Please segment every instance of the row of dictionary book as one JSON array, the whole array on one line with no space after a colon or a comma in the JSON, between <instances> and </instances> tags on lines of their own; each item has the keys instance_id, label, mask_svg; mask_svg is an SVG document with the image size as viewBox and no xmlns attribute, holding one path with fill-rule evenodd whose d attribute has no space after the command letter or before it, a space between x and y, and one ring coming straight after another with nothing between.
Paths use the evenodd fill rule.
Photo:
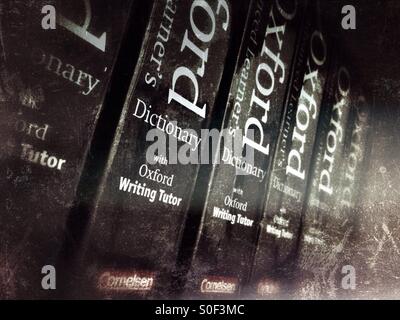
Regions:
<instances>
[{"instance_id":1,"label":"row of dictionary book","mask_svg":"<svg viewBox=\"0 0 400 320\"><path fill-rule=\"evenodd\" d=\"M29 1L9 0L0 5L0 137L0 166L4 176L0 181L0 297L5 299L82 298L96 299L237 298L271 299L282 298L341 298L364 297L370 289L357 286L359 279L368 278L368 247L363 248L361 238L369 236L359 223L366 223L360 200L371 144L373 97L362 85L364 80L340 43L344 32L339 21L343 1L293 0L160 0L154 1L124 0ZM202 132L213 128L217 134L212 141L219 148L207 161L198 158L212 140ZM56 29L44 28L42 7L51 5L56 11ZM240 144L221 143L240 135Z\"/></svg>"}]
</instances>

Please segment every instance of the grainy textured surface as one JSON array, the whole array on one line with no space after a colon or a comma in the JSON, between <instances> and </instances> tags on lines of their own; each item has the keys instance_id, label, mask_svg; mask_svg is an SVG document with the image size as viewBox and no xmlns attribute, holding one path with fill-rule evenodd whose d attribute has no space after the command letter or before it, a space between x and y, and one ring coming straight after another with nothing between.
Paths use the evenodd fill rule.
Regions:
<instances>
[{"instance_id":1,"label":"grainy textured surface","mask_svg":"<svg viewBox=\"0 0 400 320\"><path fill-rule=\"evenodd\" d=\"M187 296L199 296L209 298L214 296L225 297L238 297L249 275L266 188L270 175L270 169L280 128L285 102L285 98L291 78L291 68L301 21L302 6L296 7L294 0L281 2L286 14L282 15L274 1L254 1L250 14L231 90L224 121L223 127L230 130L239 129L244 136L248 128L254 129L254 141L263 147L269 145L269 154L263 152L253 146L246 146L247 150L252 149L254 153L253 167L263 172L263 176L251 174L241 174L235 167L235 162L224 159L227 150L233 155L237 155L237 150L224 146L221 164L215 165L209 187L190 273L188 279ZM234 285L234 290L205 290L206 282L210 282L209 286L225 282L229 286ZM284 23L286 28L278 38L273 30L274 26L282 26ZM238 220L243 216L252 221L252 225L246 225ZM229 204L229 199L233 199L243 206L235 207ZM279 56L279 64L273 60L273 56ZM240 155L244 155L246 151L241 149ZM254 123L260 124L257 129ZM254 102L256 96L259 102Z\"/></svg>"},{"instance_id":2,"label":"grainy textured surface","mask_svg":"<svg viewBox=\"0 0 400 320\"><path fill-rule=\"evenodd\" d=\"M41 285L42 267L47 264L55 265L58 252L65 237L65 222L75 196L76 189L98 114L102 106L103 100L129 9L130 1L115 1L112 6L101 0L88 2L92 9L88 32L98 38L106 31L106 46L104 52L73 32L84 24L86 13L84 2L76 1L61 4L53 1L13 1L2 1L0 8L0 38L1 42L0 71L0 121L2 142L0 152L2 178L0 183L1 197L0 265L1 275L0 296L7 298L39 298L46 294ZM46 4L55 6L58 13L76 24L69 29L58 24L56 30L46 30L42 28L42 7ZM96 85L89 91L89 79Z\"/></svg>"},{"instance_id":3,"label":"grainy textured surface","mask_svg":"<svg viewBox=\"0 0 400 320\"><path fill-rule=\"evenodd\" d=\"M319 134L317 130L321 109L325 109L322 102L329 67L334 49L331 42L322 18L315 6L315 2L311 1L305 20L305 27L303 32L299 51L294 68L295 76L288 95L288 105L281 126L280 137L277 145L263 213L264 217L260 229L252 276L252 292L261 297L269 297L285 294L285 287L293 278L293 264L297 249L303 205L307 192L307 184L309 180L314 143ZM290 166L294 171L286 170ZM277 280L280 284L276 285Z\"/></svg>"},{"instance_id":4,"label":"grainy textured surface","mask_svg":"<svg viewBox=\"0 0 400 320\"><path fill-rule=\"evenodd\" d=\"M109 158L109 163L93 213L88 254L89 262L88 273L93 285L96 285L102 270L127 271L131 276L148 275L154 285L144 290L98 292L94 290L88 295L104 295L112 297L132 297L143 292L150 293L146 296L167 297L171 289L171 277L175 267L184 223L191 200L198 173L199 165L191 164L173 163L177 154L169 154L168 150L174 142L180 147L187 144L176 140L175 130L164 130L173 123L183 130L189 129L200 137L200 129L209 127L217 106L216 101L223 75L226 60L232 40L237 7L230 1L226 2L227 8L220 6L219 1L211 0L203 4L210 9L209 14L193 1L156 1L152 13L141 54L141 59L136 70ZM160 128L159 133L165 134L167 151L165 164L160 161L153 164L148 163L146 156L148 148L154 143L146 138L147 133L156 127ZM170 91L174 86L176 72L180 67L193 74L198 87L185 75L176 82L175 91L198 106L206 105L204 118L177 101L169 98ZM183 43L185 35L201 50L207 53L205 61L201 60L199 55ZM152 180L147 174L143 174L146 170L157 171L161 177L168 178L169 183ZM133 184L147 188L146 193L135 187L121 188L121 182L124 178ZM210 34L210 38L205 41L201 36L196 36L193 25ZM170 203L162 197L164 192L182 200ZM147 111L153 117L150 124L146 118ZM224 81L231 81L227 77ZM199 152L199 148L193 152Z\"/></svg>"},{"instance_id":5,"label":"grainy textured surface","mask_svg":"<svg viewBox=\"0 0 400 320\"><path fill-rule=\"evenodd\" d=\"M357 85L362 86L362 91L366 96L370 111L367 125L369 132L365 148L366 164L363 168L358 187L354 187L354 194L358 194L358 200L353 210L347 211L353 225L344 235L343 241L338 241L332 251L327 251L320 265L316 266L317 274L315 280L303 286L302 298L334 298L339 296L349 298L399 298L399 277L398 266L400 259L398 247L400 241L398 208L399 181L400 177L397 163L400 155L398 134L399 116L399 72L400 66L398 62L400 34L397 22L400 5L399 1L352 1L357 13L357 30L344 31L340 27L342 6L348 2L331 0L325 13L330 25L339 31L332 33L340 51L346 55L349 69L357 75ZM356 290L343 290L341 283L344 276L341 269L345 264L355 267L356 283ZM340 254L341 259L335 258Z\"/></svg>"}]
</instances>

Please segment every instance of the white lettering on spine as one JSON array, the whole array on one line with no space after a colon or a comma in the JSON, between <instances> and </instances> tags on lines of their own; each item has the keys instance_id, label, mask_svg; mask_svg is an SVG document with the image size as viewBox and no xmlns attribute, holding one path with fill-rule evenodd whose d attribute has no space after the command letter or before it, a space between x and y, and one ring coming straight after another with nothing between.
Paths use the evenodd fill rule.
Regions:
<instances>
[{"instance_id":1,"label":"white lettering on spine","mask_svg":"<svg viewBox=\"0 0 400 320\"><path fill-rule=\"evenodd\" d=\"M281 74L278 79L280 84L284 83L286 72L286 68L284 63L281 58L281 52L283 44L282 36L284 35L286 27L286 22L281 25L277 25L274 11L277 6L278 11L286 20L290 20L294 18L297 5L293 13L288 13L284 11L280 5L278 0L275 6L272 7L269 16L272 22L267 28L264 38L261 55L272 60L272 63L263 62L258 65L256 73L256 88L253 89L250 104L251 108L258 107L262 109L263 113L261 120L254 116L247 119L244 129L243 145L247 145L256 150L266 155L269 155L269 143L265 144L264 139L264 135L263 124L268 124L268 114L271 108L271 102L268 97L274 92L276 83L275 78L277 73ZM252 129L258 133L258 141L248 136L249 129ZM278 52L274 53L270 47L273 38L278 45Z\"/></svg>"},{"instance_id":2,"label":"white lettering on spine","mask_svg":"<svg viewBox=\"0 0 400 320\"><path fill-rule=\"evenodd\" d=\"M316 120L317 110L317 104L314 95L316 91L321 89L317 87L316 82L318 82L319 67L325 63L327 56L326 45L322 33L318 31L314 31L311 37L310 46L311 61L309 57L307 64L308 70L306 73L303 80L303 85L299 99L299 103L296 115L296 124L292 136L292 148L288 156L288 160L286 168L286 174L291 175L300 179L305 180L305 170L303 167L304 162L302 157L304 154L304 149L307 138L307 132L311 121ZM316 52L315 45L319 43L322 49L323 48L321 57L320 58ZM315 68L312 70L310 65L315 65Z\"/></svg>"},{"instance_id":3,"label":"white lettering on spine","mask_svg":"<svg viewBox=\"0 0 400 320\"><path fill-rule=\"evenodd\" d=\"M185 30L184 36L181 47L181 52L187 49L195 55L201 62L201 66L194 72L186 66L180 66L175 70L172 78L172 82L168 97L168 104L170 104L173 100L202 118L206 118L206 104L198 106L198 99L200 92L199 84L197 77L203 78L205 71L205 66L208 60L208 48L203 50L196 45L189 35L189 31ZM210 5L204 0L196 0L192 2L190 13L190 22L192 32L196 38L204 44L210 42L214 38L217 24L214 12ZM223 31L227 31L230 19L229 7L225 0L219 0L216 12L218 16L222 13L221 9L222 7L225 17L222 24ZM203 11L207 16L207 20L211 25L210 31L204 31L200 25L199 27L199 22L195 20L194 12L199 10ZM178 90L177 85L179 79L182 82L188 82L194 90L194 96L190 98L184 97Z\"/></svg>"},{"instance_id":4,"label":"white lettering on spine","mask_svg":"<svg viewBox=\"0 0 400 320\"><path fill-rule=\"evenodd\" d=\"M99 38L95 36L88 31L88 29L92 20L92 12L90 2L89 0L83 0L85 7L85 19L83 25L81 26L72 21L60 14L57 20L58 23L65 28L98 49L104 52L106 51L106 38L107 36L105 31Z\"/></svg>"}]
</instances>

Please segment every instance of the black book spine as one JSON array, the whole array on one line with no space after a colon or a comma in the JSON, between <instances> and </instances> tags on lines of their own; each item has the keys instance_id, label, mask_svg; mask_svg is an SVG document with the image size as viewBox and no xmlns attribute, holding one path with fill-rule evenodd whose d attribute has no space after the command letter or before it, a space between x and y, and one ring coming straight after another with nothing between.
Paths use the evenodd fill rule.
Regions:
<instances>
[{"instance_id":1,"label":"black book spine","mask_svg":"<svg viewBox=\"0 0 400 320\"><path fill-rule=\"evenodd\" d=\"M347 238L340 253L336 269L337 297L344 298L348 297L352 298L361 296L360 294L364 289L357 288L357 284L361 283L362 275L368 268L361 262L360 255L366 247L360 245L360 235L363 231L364 215L364 210L361 210L360 200L366 176L366 171L370 146L371 122L371 105L368 99L360 89L354 95L354 108L350 125L351 129L348 134L341 180L341 191L339 201L338 216L340 221L343 221L342 228L347 234ZM353 273L353 278L345 277L348 273Z\"/></svg>"},{"instance_id":2,"label":"black book spine","mask_svg":"<svg viewBox=\"0 0 400 320\"><path fill-rule=\"evenodd\" d=\"M1 278L0 296L8 298L39 298L56 290L45 291L41 286L42 268L46 265L56 266L56 259L64 238L66 220L73 201L97 120L100 113L131 6L131 1L104 1L100 0L72 1L39 1L3 1L0 6L0 36L1 40L0 69L0 135L3 140L0 150L0 166L5 178L0 181L1 205L0 261L9 261L1 267L2 276L7 274L6 280ZM42 11L44 6L53 6L56 30L47 29L42 26L42 21L49 23Z\"/></svg>"},{"instance_id":3,"label":"black book spine","mask_svg":"<svg viewBox=\"0 0 400 320\"><path fill-rule=\"evenodd\" d=\"M222 128L228 132L220 137L220 162L214 165L198 233L196 244L186 285L186 297L237 297L240 293L242 284L247 280L250 271L251 259L255 244L257 227L260 217L261 205L269 175L269 164L272 159L283 113L285 96L291 76L292 63L302 16L303 2L291 1L259 1L252 1L243 39ZM243 140L239 152L226 142L239 133L243 133ZM248 158L244 156L247 151L253 152L254 157L252 162L246 162ZM253 138L250 134L252 128L254 133Z\"/></svg>"},{"instance_id":4,"label":"black book spine","mask_svg":"<svg viewBox=\"0 0 400 320\"><path fill-rule=\"evenodd\" d=\"M336 294L337 286L335 276L340 252L347 241L349 234L349 229L343 225L347 222L340 219L339 211L342 188L342 172L345 162L346 138L350 129L349 121L352 113L354 94L354 75L349 70L342 57L336 51L335 60L330 71L327 88L325 92L318 129L318 137L315 144L310 181L302 223L302 232L299 245L297 260L298 276L294 291L297 296L314 298L321 297L331 297Z\"/></svg>"},{"instance_id":5,"label":"black book spine","mask_svg":"<svg viewBox=\"0 0 400 320\"><path fill-rule=\"evenodd\" d=\"M108 162L94 205L88 234L84 244L84 264L88 281L82 291L92 297L160 297L171 296L174 290L171 286L172 276L175 269L184 225L199 170L199 165L191 156L199 154L202 141L201 130L209 127L216 108L217 95L222 81L231 81L223 76L225 63L228 56L236 53L229 50L233 35L235 11L242 7L232 1L219 0L202 1L155 1L137 67L134 75L109 157Z\"/></svg>"},{"instance_id":6,"label":"black book spine","mask_svg":"<svg viewBox=\"0 0 400 320\"><path fill-rule=\"evenodd\" d=\"M316 137L323 93L326 81L329 62L329 49L326 40L326 33L321 24L317 10L317 1L311 1L309 5L302 37L301 37L294 67L294 76L288 96L287 104L273 163L266 198L253 265L248 295L262 297L276 297L285 294L285 282L290 281L291 275L292 262L297 249L301 218L309 174L313 148Z\"/></svg>"}]
</instances>

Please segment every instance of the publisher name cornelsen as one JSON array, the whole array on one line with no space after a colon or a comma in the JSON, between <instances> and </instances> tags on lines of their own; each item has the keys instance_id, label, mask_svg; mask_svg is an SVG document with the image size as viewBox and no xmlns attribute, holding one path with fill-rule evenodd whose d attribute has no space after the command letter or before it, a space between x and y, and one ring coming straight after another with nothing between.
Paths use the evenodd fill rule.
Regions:
<instances>
[{"instance_id":1,"label":"publisher name cornelsen","mask_svg":"<svg viewBox=\"0 0 400 320\"><path fill-rule=\"evenodd\" d=\"M279 290L278 286L273 282L269 280L263 280L259 282L257 288L257 293L261 296L269 296L273 294L277 294L277 293Z\"/></svg>"},{"instance_id":2,"label":"publisher name cornelsen","mask_svg":"<svg viewBox=\"0 0 400 320\"><path fill-rule=\"evenodd\" d=\"M231 294L235 293L237 286L236 282L231 281L227 281L222 279L215 280L206 278L201 281L200 289L201 293L214 293Z\"/></svg>"},{"instance_id":3,"label":"publisher name cornelsen","mask_svg":"<svg viewBox=\"0 0 400 320\"><path fill-rule=\"evenodd\" d=\"M102 290L140 291L149 291L152 289L154 282L154 276L150 275L143 275L139 273L135 272L129 273L120 273L107 271L102 273L99 277L98 287Z\"/></svg>"}]
</instances>

